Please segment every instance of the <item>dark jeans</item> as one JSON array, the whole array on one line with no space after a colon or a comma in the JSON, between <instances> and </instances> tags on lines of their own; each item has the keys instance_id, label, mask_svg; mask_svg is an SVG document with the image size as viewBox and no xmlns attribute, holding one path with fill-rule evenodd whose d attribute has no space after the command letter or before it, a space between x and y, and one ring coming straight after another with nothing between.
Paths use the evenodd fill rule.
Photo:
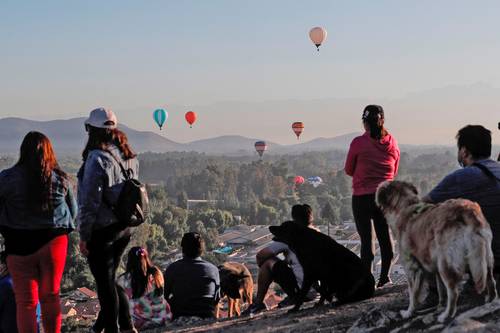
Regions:
<instances>
[{"instance_id":1,"label":"dark jeans","mask_svg":"<svg viewBox=\"0 0 500 333\"><path fill-rule=\"evenodd\" d=\"M367 195L352 196L352 208L357 230L361 241L361 259L364 265L372 271L372 263L374 259L375 247L373 242L372 229L372 221L379 244L381 257L381 267L380 280L387 279L391 267L393 256L393 246L387 222L380 209L376 206L375 199L375 194L369 194Z\"/></svg>"},{"instance_id":2,"label":"dark jeans","mask_svg":"<svg viewBox=\"0 0 500 333\"><path fill-rule=\"evenodd\" d=\"M106 333L119 333L118 323L122 331L133 329L133 324L130 314L128 298L123 288L118 285L116 281L116 272L121 260L124 251L130 240L130 235L126 235L118 239L106 242L93 237L88 246L89 251L88 262L92 273L95 279L97 288L97 292L101 309L93 328L95 332L100 332L104 329Z\"/></svg>"},{"instance_id":3,"label":"dark jeans","mask_svg":"<svg viewBox=\"0 0 500 333\"><path fill-rule=\"evenodd\" d=\"M290 298L294 298L298 293L302 286L298 286L297 281L292 269L282 260L278 260L273 266L272 271L272 277L273 281L277 283L282 289Z\"/></svg>"}]
</instances>

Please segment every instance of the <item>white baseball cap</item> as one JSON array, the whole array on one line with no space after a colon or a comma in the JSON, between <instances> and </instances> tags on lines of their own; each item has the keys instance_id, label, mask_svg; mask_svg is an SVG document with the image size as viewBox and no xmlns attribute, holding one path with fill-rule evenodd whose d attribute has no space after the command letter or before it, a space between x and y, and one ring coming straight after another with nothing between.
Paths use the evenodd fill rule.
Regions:
<instances>
[{"instance_id":1,"label":"white baseball cap","mask_svg":"<svg viewBox=\"0 0 500 333\"><path fill-rule=\"evenodd\" d=\"M85 122L85 126L89 125L93 127L99 128L114 129L117 127L117 120L116 116L112 110L100 107L102 108L97 108L91 111L89 118Z\"/></svg>"}]
</instances>

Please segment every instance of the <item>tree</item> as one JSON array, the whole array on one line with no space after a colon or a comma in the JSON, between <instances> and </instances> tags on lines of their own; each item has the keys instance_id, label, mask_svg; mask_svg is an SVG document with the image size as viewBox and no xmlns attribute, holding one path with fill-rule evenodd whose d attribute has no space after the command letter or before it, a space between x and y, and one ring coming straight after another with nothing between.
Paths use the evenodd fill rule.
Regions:
<instances>
[{"instance_id":1,"label":"tree","mask_svg":"<svg viewBox=\"0 0 500 333\"><path fill-rule=\"evenodd\" d=\"M341 222L339 210L338 207L336 210L330 202L327 202L324 206L321 212L321 217L326 220L327 220L327 223L338 224L342 223Z\"/></svg>"}]
</instances>

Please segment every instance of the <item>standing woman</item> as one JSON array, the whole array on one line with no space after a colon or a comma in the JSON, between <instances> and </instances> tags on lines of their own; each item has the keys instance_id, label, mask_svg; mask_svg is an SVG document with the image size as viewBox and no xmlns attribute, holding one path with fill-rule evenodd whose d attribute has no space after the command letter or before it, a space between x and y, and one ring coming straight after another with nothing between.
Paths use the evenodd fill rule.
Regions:
<instances>
[{"instance_id":1,"label":"standing woman","mask_svg":"<svg viewBox=\"0 0 500 333\"><path fill-rule=\"evenodd\" d=\"M5 240L5 249L7 253L7 264L12 278L16 305L17 326L20 333L37 333L36 307L40 300L41 306L43 328L45 333L58 333L61 329L61 316L59 291L67 253L68 235L74 228L73 222L76 216L77 207L72 191L72 186L66 173L60 169L50 141L46 136L38 132L29 132L22 142L19 160L15 166L0 173L0 231Z\"/></svg>"},{"instance_id":2,"label":"standing woman","mask_svg":"<svg viewBox=\"0 0 500 333\"><path fill-rule=\"evenodd\" d=\"M136 158L136 154L132 151L125 134L117 129L117 120L115 114L109 109L99 108L92 111L89 117L85 122L85 127L88 133L88 141L83 153L83 164L78 173L79 222L80 242L80 250L87 258L90 269L96 281L97 291L101 309L93 329L96 332L114 333L119 332L135 332L129 311L129 306L127 296L122 288L116 283L116 272L125 249L129 242L131 235L130 228L121 226L112 209L112 205L117 202L118 196L125 180L121 166L130 173L133 178L138 178L138 162Z\"/></svg>"},{"instance_id":3,"label":"standing woman","mask_svg":"<svg viewBox=\"0 0 500 333\"><path fill-rule=\"evenodd\" d=\"M397 174L400 156L400 152L396 140L384 127L384 109L378 105L368 105L364 110L362 117L365 133L352 141L346 160L345 171L348 175L353 177L353 187L352 208L357 230L361 240L361 258L364 264L371 270L375 250L372 235L372 221L379 244L382 262L380 275L377 287L381 287L391 281L389 275L393 257L393 245L386 220L375 202L375 193L379 184L387 180L393 180Z\"/></svg>"}]
</instances>

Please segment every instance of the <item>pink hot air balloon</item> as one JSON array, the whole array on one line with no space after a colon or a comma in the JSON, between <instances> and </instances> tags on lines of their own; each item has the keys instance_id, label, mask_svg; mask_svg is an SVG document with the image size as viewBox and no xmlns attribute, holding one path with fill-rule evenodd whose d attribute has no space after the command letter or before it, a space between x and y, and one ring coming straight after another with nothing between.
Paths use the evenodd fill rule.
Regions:
<instances>
[{"instance_id":1,"label":"pink hot air balloon","mask_svg":"<svg viewBox=\"0 0 500 333\"><path fill-rule=\"evenodd\" d=\"M325 40L327 36L327 32L324 28L320 27L315 27L310 30L309 35L310 38L317 48L318 52L319 51L319 47Z\"/></svg>"},{"instance_id":2,"label":"pink hot air balloon","mask_svg":"<svg viewBox=\"0 0 500 333\"><path fill-rule=\"evenodd\" d=\"M300 176L296 176L294 179L295 186L296 185L300 185L304 183L305 181L304 177Z\"/></svg>"}]
</instances>

